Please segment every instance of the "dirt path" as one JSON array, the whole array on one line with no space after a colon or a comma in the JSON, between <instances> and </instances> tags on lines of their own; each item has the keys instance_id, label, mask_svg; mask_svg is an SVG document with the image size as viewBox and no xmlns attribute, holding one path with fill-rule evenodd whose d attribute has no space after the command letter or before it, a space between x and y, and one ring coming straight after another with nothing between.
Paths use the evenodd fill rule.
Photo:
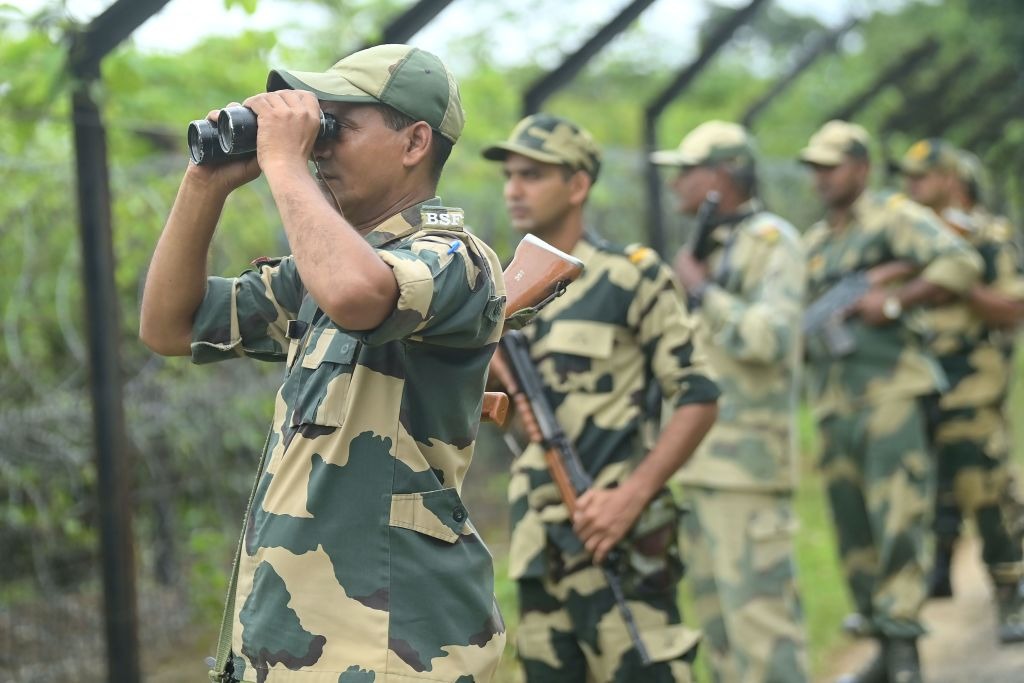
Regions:
<instances>
[{"instance_id":1,"label":"dirt path","mask_svg":"<svg viewBox=\"0 0 1024 683\"><path fill-rule=\"evenodd\" d=\"M965 539L957 551L954 568L954 599L929 602L923 616L931 632L921 643L922 660L926 683L1024 683L1024 643L1000 647L996 637L994 606L988 576L980 560L980 550L974 538ZM821 679L818 683L830 683L838 673L860 668L873 654L873 644L857 642L836 658L835 666L829 676Z\"/></svg>"}]
</instances>

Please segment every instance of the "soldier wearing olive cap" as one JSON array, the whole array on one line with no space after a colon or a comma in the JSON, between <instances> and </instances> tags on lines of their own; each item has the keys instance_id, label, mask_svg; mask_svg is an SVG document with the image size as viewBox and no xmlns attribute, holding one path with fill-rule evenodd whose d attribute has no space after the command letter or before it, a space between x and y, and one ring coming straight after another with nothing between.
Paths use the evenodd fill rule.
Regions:
<instances>
[{"instance_id":1,"label":"soldier wearing olive cap","mask_svg":"<svg viewBox=\"0 0 1024 683\"><path fill-rule=\"evenodd\" d=\"M798 157L813 170L816 189L826 205L827 215L804 234L808 273L808 301L813 301L846 276L867 271L872 288L848 311L842 311L852 341L844 353L835 353L814 336L806 340L812 400L822 438L821 461L836 529L843 569L866 631L881 642L877 657L862 671L844 681L921 683L916 641L925 632L919 617L926 595L927 544L934 474L921 398L947 387L942 370L904 313L941 297L969 291L981 272L981 260L969 245L943 227L929 211L899 195L882 195L866 190L870 167L868 133L860 126L842 121L831 121L813 135ZM919 269L919 274L901 283L886 283L878 268L899 260Z\"/></svg>"},{"instance_id":2,"label":"soldier wearing olive cap","mask_svg":"<svg viewBox=\"0 0 1024 683\"><path fill-rule=\"evenodd\" d=\"M693 459L677 473L691 508L683 523L689 579L715 678L719 682L801 683L806 680L805 639L795 577L792 543L796 522L791 504L796 475L795 423L801 347L798 329L805 288L803 250L795 228L780 217L765 210L757 196L754 143L741 125L709 120L686 135L677 149L653 153L654 163L679 169L672 182L682 214L696 215L709 193L716 192L720 198L716 213L711 217L710 250L701 261L685 248L676 256L675 271L697 308L698 334L721 392L719 418Z\"/></svg>"},{"instance_id":3,"label":"soldier wearing olive cap","mask_svg":"<svg viewBox=\"0 0 1024 683\"><path fill-rule=\"evenodd\" d=\"M935 524L937 557L932 571L930 593L937 598L952 595L949 568L961 517L973 517L982 542L982 555L994 584L999 616L998 638L1004 642L1024 641L1024 600L1019 589L1024 570L1020 540L1012 528L1018 510L1010 493L1009 432L1003 413L1011 372L1006 340L1024 317L1024 279L1020 271L1020 259L1008 229L992 221L982 222L956 201L962 161L957 150L941 139L920 140L909 148L900 163L911 197L929 207L977 250L985 265L981 281L959 298L927 310L925 320L929 333L929 346L941 364L949 382L949 389L934 401L932 433L938 468Z\"/></svg>"},{"instance_id":4,"label":"soldier wearing olive cap","mask_svg":"<svg viewBox=\"0 0 1024 683\"><path fill-rule=\"evenodd\" d=\"M693 346L693 322L683 307L671 273L652 250L638 246L618 247L584 230L583 207L600 169L600 151L588 132L566 119L538 113L519 122L507 140L484 149L484 157L501 163L505 174L504 199L513 228L542 238L586 263L582 276L561 296L544 308L526 332L547 398L595 485L578 500L571 520L545 465L544 449L533 443L515 460L509 486L512 521L509 570L518 587L520 618L516 640L528 683L688 682L698 636L683 626L676 601L681 565L677 549L678 510L665 484L673 472L687 459L714 419L717 388L706 376L705 361ZM598 566L616 545L622 563L610 568L622 578L626 600L652 663L644 667L607 582ZM661 436L648 452L642 439L645 388L656 382L674 410Z\"/></svg>"},{"instance_id":5,"label":"soldier wearing olive cap","mask_svg":"<svg viewBox=\"0 0 1024 683\"><path fill-rule=\"evenodd\" d=\"M404 45L384 45L351 54L323 73L271 71L266 92L244 101L258 116L257 156L249 160L188 167L147 275L140 336L155 351L204 363L245 356L286 365L271 430L262 456L235 567L214 681L293 681L489 681L505 644L504 625L494 599L492 560L460 501L459 490L473 453L488 363L501 331L505 296L500 264L489 247L462 229L462 210L443 206L434 194L440 170L464 126L456 81L436 55ZM254 262L254 268L235 278L206 277L207 252L226 196L261 173L266 176L293 254ZM339 120L338 138L316 141L321 110Z\"/></svg>"}]
</instances>

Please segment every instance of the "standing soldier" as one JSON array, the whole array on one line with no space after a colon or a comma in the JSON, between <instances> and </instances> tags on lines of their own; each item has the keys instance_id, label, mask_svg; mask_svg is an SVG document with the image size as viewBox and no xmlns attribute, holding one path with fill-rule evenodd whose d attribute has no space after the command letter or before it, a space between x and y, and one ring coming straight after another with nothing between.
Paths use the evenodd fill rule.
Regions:
<instances>
[{"instance_id":1,"label":"standing soldier","mask_svg":"<svg viewBox=\"0 0 1024 683\"><path fill-rule=\"evenodd\" d=\"M1024 641L1024 605L1019 588L1022 575L1022 547L1010 529L1011 512L1007 492L1010 485L1008 429L1002 411L1011 370L1002 336L1017 326L1024 315L1024 279L1020 275L1018 254L1006 225L954 203L960 179L960 158L953 147L941 139L927 139L911 146L900 163L909 195L944 219L949 229L972 243L984 261L983 280L962 297L929 310L926 319L930 334L930 348L938 358L949 381L949 390L937 399L932 435L937 458L938 488L936 499L936 558L930 589L935 597L952 595L949 566L962 516L973 516L983 545L983 558L995 585L999 616L999 637L1002 642Z\"/></svg>"},{"instance_id":2,"label":"standing soldier","mask_svg":"<svg viewBox=\"0 0 1024 683\"><path fill-rule=\"evenodd\" d=\"M808 334L807 342L814 407L824 446L821 460L846 579L868 632L881 642L878 654L865 670L842 680L857 683L921 683L916 640L925 632L918 615L926 597L927 538L934 476L921 397L945 388L941 370L908 322L906 312L940 297L969 291L981 272L980 259L964 241L947 231L926 210L899 195L885 196L866 191L870 169L868 133L860 126L833 120L813 135L798 157L813 170L816 189L827 208L827 215L805 234L809 301L816 300L839 283L867 277L869 289L830 316L834 324L847 315L841 335ZM920 272L898 287L884 286L880 268L899 260Z\"/></svg>"},{"instance_id":3,"label":"standing soldier","mask_svg":"<svg viewBox=\"0 0 1024 683\"><path fill-rule=\"evenodd\" d=\"M805 285L804 259L798 232L783 219L764 210L757 197L753 143L741 125L711 120L688 133L676 150L655 152L653 162L679 168L673 184L682 213L702 216L697 234L707 234L708 249L682 249L676 258L675 270L700 320L698 336L722 393L718 420L692 461L677 474L693 510L683 520L695 607L710 649L715 680L724 683L799 683L806 681L803 628L792 557L795 430L800 354L799 324ZM716 192L720 201L713 216L706 198Z\"/></svg>"},{"instance_id":4,"label":"standing soldier","mask_svg":"<svg viewBox=\"0 0 1024 683\"><path fill-rule=\"evenodd\" d=\"M536 235L585 262L585 272L566 293L545 307L527 331L532 357L545 386L544 393L595 485L577 500L575 515L571 519L545 464L543 449L532 443L514 463L509 489L512 517L510 574L518 583L520 618L516 643L528 683L688 682L698 636L683 626L676 601L681 565L676 547L678 512L665 483L689 456L714 421L718 391L705 374L704 362L692 345L692 321L685 313L671 273L653 251L639 246L619 248L584 231L583 208L599 170L600 153L589 133L563 118L538 113L518 123L508 140L484 149L484 158L502 162L505 177L504 198L511 223L517 231ZM621 539L625 563L618 567L635 624L652 663L646 667L627 630L627 623L599 566ZM675 409L660 439L646 452L641 436L644 389L655 381Z\"/></svg>"},{"instance_id":5,"label":"standing soldier","mask_svg":"<svg viewBox=\"0 0 1024 683\"><path fill-rule=\"evenodd\" d=\"M442 169L464 126L457 82L436 55L405 45L380 45L347 56L325 72L271 71L265 92L244 101L259 117L255 158L188 167L147 273L139 336L153 351L205 363L243 357L281 363L285 368L235 564L214 680L277 683L321 681L490 681L504 646L504 625L493 595L492 559L469 518L458 493L474 450L488 365L501 331L506 293L497 257L487 245L463 230L462 210L442 206L435 192ZM254 262L254 268L235 278L206 277L208 253L226 198L262 173L266 178L293 254ZM341 133L328 139L317 138L323 114L334 116Z\"/></svg>"}]
</instances>

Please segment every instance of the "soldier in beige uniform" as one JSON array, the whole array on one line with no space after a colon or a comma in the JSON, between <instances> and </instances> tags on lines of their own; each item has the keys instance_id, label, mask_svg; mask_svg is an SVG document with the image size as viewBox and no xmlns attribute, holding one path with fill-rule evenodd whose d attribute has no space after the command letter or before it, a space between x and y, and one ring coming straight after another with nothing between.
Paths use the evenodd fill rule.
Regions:
<instances>
[{"instance_id":1,"label":"soldier in beige uniform","mask_svg":"<svg viewBox=\"0 0 1024 683\"><path fill-rule=\"evenodd\" d=\"M676 596L681 569L677 548L678 511L665 482L691 454L714 420L718 388L706 377L706 362L693 344L693 321L683 307L671 272L652 250L637 245L620 248L584 230L583 206L600 170L600 151L588 132L564 118L541 113L524 118L506 140L484 149L484 158L501 162L505 176L504 199L513 229L536 235L585 262L585 272L564 294L545 307L525 331L547 400L595 485L579 498L571 519L547 468L543 448L533 443L514 462L509 488L512 523L509 572L517 582L520 616L516 640L527 683L689 683L698 634L683 627ZM674 410L659 440L648 450L642 436L645 388L656 383ZM619 561L611 568L621 579L626 600L651 663L645 666L628 633L625 619L599 566L617 545Z\"/></svg>"},{"instance_id":2,"label":"soldier in beige uniform","mask_svg":"<svg viewBox=\"0 0 1024 683\"><path fill-rule=\"evenodd\" d=\"M803 251L797 231L787 221L765 210L757 198L754 148L748 133L738 124L709 120L685 136L677 149L654 153L653 162L678 168L673 184L681 212L695 215L708 193L717 192L721 200L711 221L710 250L704 263L685 248L676 257L675 270L699 319L698 337L721 392L719 418L695 457L677 474L692 510L684 519L688 575L711 660L715 680L721 683L801 683L807 680L801 610L796 585L792 543L795 521L791 504L795 480L795 423L800 357L799 323L805 288Z\"/></svg>"},{"instance_id":3,"label":"soldier in beige uniform","mask_svg":"<svg viewBox=\"0 0 1024 683\"><path fill-rule=\"evenodd\" d=\"M950 388L933 405L932 437L936 452L938 471L935 530L937 538L937 562L933 569L931 591L934 596L952 595L948 567L961 516L972 516L981 537L983 558L995 585L999 616L999 639L1004 642L1024 641L1024 605L1019 586L1023 572L1021 543L1010 527L1015 512L1009 490L1009 437L1003 411L1011 369L1005 337L1024 318L1024 280L1021 276L1018 253L1004 224L968 212L968 207L956 204L956 191L960 181L960 156L950 144L940 139L926 139L911 145L900 164L910 196L943 218L949 230L968 240L981 256L985 266L982 280L963 296L928 310L926 318L930 345L948 377Z\"/></svg>"},{"instance_id":4,"label":"soldier in beige uniform","mask_svg":"<svg viewBox=\"0 0 1024 683\"><path fill-rule=\"evenodd\" d=\"M878 656L859 674L843 679L860 683L921 683L916 641L925 631L919 615L926 596L927 539L933 492L934 465L929 450L922 398L947 387L943 372L913 325L908 312L944 297L969 291L981 273L981 259L967 243L943 227L930 211L899 195L882 195L866 190L870 169L868 134L861 126L832 120L815 133L798 157L813 170L816 189L827 207L826 217L806 231L808 301L816 300L848 277L868 273L869 290L844 310L847 342L842 349L817 335L807 335L808 372L822 443L821 463L832 508L843 566L857 609L881 645ZM898 260L918 269L920 274L899 285L881 285L875 269Z\"/></svg>"}]
</instances>

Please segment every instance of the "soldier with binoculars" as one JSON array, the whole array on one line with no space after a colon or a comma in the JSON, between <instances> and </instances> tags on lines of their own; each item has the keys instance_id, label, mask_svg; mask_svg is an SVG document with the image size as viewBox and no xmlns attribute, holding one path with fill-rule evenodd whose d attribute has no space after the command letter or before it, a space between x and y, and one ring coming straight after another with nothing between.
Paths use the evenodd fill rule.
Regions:
<instances>
[{"instance_id":1,"label":"soldier with binoculars","mask_svg":"<svg viewBox=\"0 0 1024 683\"><path fill-rule=\"evenodd\" d=\"M494 599L492 560L460 501L459 490L472 455L488 363L502 329L505 295L500 262L488 246L463 229L462 210L442 206L434 193L441 170L464 125L457 83L437 56L405 45L383 45L351 54L323 73L272 70L266 91L190 126L197 145L153 258L144 290L140 336L151 349L165 355L190 355L197 364L244 356L286 364L274 420L261 460L238 553L213 677L214 681L370 680L489 680L502 653L506 631ZM234 278L206 277L207 253L227 195L264 173L293 254L254 262L254 269Z\"/></svg>"}]
</instances>

